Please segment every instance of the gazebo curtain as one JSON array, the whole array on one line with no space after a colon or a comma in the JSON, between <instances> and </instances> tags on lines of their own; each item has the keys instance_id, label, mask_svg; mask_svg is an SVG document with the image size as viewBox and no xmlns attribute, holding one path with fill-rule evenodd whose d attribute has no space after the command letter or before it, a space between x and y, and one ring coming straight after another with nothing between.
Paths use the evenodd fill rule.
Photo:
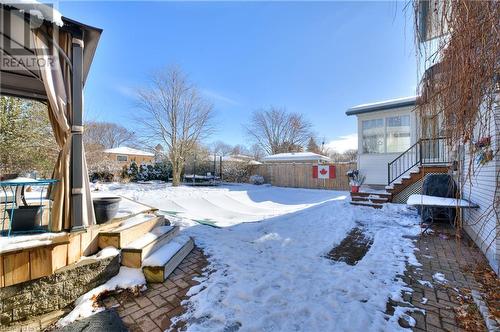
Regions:
<instances>
[{"instance_id":1,"label":"gazebo curtain","mask_svg":"<svg viewBox=\"0 0 500 332\"><path fill-rule=\"evenodd\" d=\"M72 84L71 65L67 60L71 60L72 48L72 36L67 32L61 30L49 33L39 28L33 34L38 56L54 60L52 66L40 67L41 77L47 94L49 119L54 133L55 138L60 150L52 177L60 181L50 189L50 197L53 201L51 219L49 230L54 232L71 229L71 218L71 170L70 166L71 162L72 113L71 90ZM92 202L90 195L89 181L87 173L87 166L85 160L85 153L82 149L83 165L82 169L84 182L83 188L83 226L95 224L95 220ZM58 43L59 49L53 43Z\"/></svg>"}]
</instances>

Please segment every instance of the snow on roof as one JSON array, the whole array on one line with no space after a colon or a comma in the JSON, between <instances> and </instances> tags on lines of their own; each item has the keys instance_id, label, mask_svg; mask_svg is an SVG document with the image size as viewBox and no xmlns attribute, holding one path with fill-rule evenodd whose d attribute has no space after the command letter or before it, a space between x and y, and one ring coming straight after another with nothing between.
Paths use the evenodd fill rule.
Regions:
<instances>
[{"instance_id":1,"label":"snow on roof","mask_svg":"<svg viewBox=\"0 0 500 332\"><path fill-rule=\"evenodd\" d=\"M318 160L324 161L328 161L332 160L328 157L311 152L296 152L292 153L284 153L276 154L264 157L262 160L266 162L273 161L320 161Z\"/></svg>"},{"instance_id":2,"label":"snow on roof","mask_svg":"<svg viewBox=\"0 0 500 332\"><path fill-rule=\"evenodd\" d=\"M148 152L123 146L124 147L113 148L104 150L105 153L119 154L134 155L145 156L149 156L153 157L155 155L152 153Z\"/></svg>"},{"instance_id":3,"label":"snow on roof","mask_svg":"<svg viewBox=\"0 0 500 332\"><path fill-rule=\"evenodd\" d=\"M405 97L393 99L371 103L362 104L349 108L346 113L348 115L352 115L384 110L392 109L396 108L415 105L416 103L417 96L408 96L410 97Z\"/></svg>"},{"instance_id":4,"label":"snow on roof","mask_svg":"<svg viewBox=\"0 0 500 332\"><path fill-rule=\"evenodd\" d=\"M261 163L255 160L253 160L253 157L245 155L239 154L234 154L236 155L222 156L222 161L225 162L244 162L248 163L252 165L256 165L261 164ZM210 156L209 160L213 161L215 157L215 161L219 161L221 157L219 156Z\"/></svg>"},{"instance_id":5,"label":"snow on roof","mask_svg":"<svg viewBox=\"0 0 500 332\"><path fill-rule=\"evenodd\" d=\"M62 14L58 10L54 8L54 3L49 4L45 4L40 2L36 0L0 0L0 4L4 4L16 8L22 12L27 12L31 15L38 17L38 18L55 24L61 27L64 25L62 18Z\"/></svg>"}]
</instances>

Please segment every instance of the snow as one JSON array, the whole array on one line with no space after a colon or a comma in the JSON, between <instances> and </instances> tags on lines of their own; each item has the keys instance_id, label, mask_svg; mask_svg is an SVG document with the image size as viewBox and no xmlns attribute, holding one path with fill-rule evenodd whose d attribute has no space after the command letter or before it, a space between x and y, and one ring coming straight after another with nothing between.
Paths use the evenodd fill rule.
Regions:
<instances>
[{"instance_id":1,"label":"snow","mask_svg":"<svg viewBox=\"0 0 500 332\"><path fill-rule=\"evenodd\" d=\"M421 285L431 288L433 288L433 286L431 282L424 280L417 280Z\"/></svg>"},{"instance_id":2,"label":"snow","mask_svg":"<svg viewBox=\"0 0 500 332\"><path fill-rule=\"evenodd\" d=\"M436 273L432 276L432 277L434 281L441 283L446 283L447 281L447 279L446 279L444 274L439 272L438 272Z\"/></svg>"},{"instance_id":3,"label":"snow","mask_svg":"<svg viewBox=\"0 0 500 332\"><path fill-rule=\"evenodd\" d=\"M123 197L119 204L119 208L117 214L114 218L121 218L133 215L150 211L151 207L138 202L133 199L135 196L131 195L133 196L130 198ZM104 191L104 192L99 189L99 191L94 191L90 194L92 198L97 197L111 197L120 196L115 194L111 195L109 193L109 191ZM101 188L103 185L99 184L97 187L95 184L91 184L91 188ZM122 186L119 184L114 184L112 185L118 188Z\"/></svg>"},{"instance_id":4,"label":"snow","mask_svg":"<svg viewBox=\"0 0 500 332\"><path fill-rule=\"evenodd\" d=\"M155 240L164 234L172 230L174 228L171 226L159 226L148 232L142 236L133 241L126 246L126 248L134 249L138 249L143 248L148 244Z\"/></svg>"},{"instance_id":5,"label":"snow","mask_svg":"<svg viewBox=\"0 0 500 332\"><path fill-rule=\"evenodd\" d=\"M59 233L46 233L30 235L17 235L9 237L4 237L0 236L0 253L9 251L40 246L47 245L57 241L59 239L65 238L67 234L64 231Z\"/></svg>"},{"instance_id":6,"label":"snow","mask_svg":"<svg viewBox=\"0 0 500 332\"><path fill-rule=\"evenodd\" d=\"M178 236L168 243L143 260L142 266L164 266L190 239L186 236Z\"/></svg>"},{"instance_id":7,"label":"snow","mask_svg":"<svg viewBox=\"0 0 500 332\"><path fill-rule=\"evenodd\" d=\"M274 161L330 161L332 160L328 157L311 152L298 152L294 153L281 153L268 156L261 159L265 162Z\"/></svg>"},{"instance_id":8,"label":"snow","mask_svg":"<svg viewBox=\"0 0 500 332\"><path fill-rule=\"evenodd\" d=\"M107 149L103 151L104 153L119 154L133 155L142 156L149 156L154 157L154 154L152 153L136 149L124 146L123 147L119 147L115 148Z\"/></svg>"},{"instance_id":9,"label":"snow","mask_svg":"<svg viewBox=\"0 0 500 332\"><path fill-rule=\"evenodd\" d=\"M134 226L145 222L157 216L150 214L141 214L127 219L122 223L121 223L119 227L118 227L112 230L115 232L119 232Z\"/></svg>"},{"instance_id":10,"label":"snow","mask_svg":"<svg viewBox=\"0 0 500 332\"><path fill-rule=\"evenodd\" d=\"M39 181L37 180L32 178L24 177L19 177L12 179L3 181L1 182L16 183L26 183L24 182L31 183L35 183Z\"/></svg>"},{"instance_id":11,"label":"snow","mask_svg":"<svg viewBox=\"0 0 500 332\"><path fill-rule=\"evenodd\" d=\"M477 205L466 200L462 199L449 198L425 195L413 194L408 198L407 203L409 205L435 206L456 207L473 208L477 207Z\"/></svg>"},{"instance_id":12,"label":"snow","mask_svg":"<svg viewBox=\"0 0 500 332\"><path fill-rule=\"evenodd\" d=\"M388 204L378 210L367 207L351 206L346 192L247 185L236 185L211 188L173 187L163 184L152 184L147 187L131 184L124 186L107 185L104 190L131 197L160 209L175 209L168 217L174 225L182 226L181 235L192 237L209 258L209 265L201 278L196 279L202 283L189 291L190 298L185 302L189 310L179 318L188 322L187 330L200 331L229 330L238 327L245 331L262 330L282 331L313 330L321 331L402 330L394 316L388 318L385 313L388 297L400 302L403 291L412 292L401 278L408 264L419 264L414 255L414 241L410 238L420 234L419 219L415 211L404 205ZM353 227L361 227L374 239L372 246L363 259L353 266L327 259L325 255L345 238ZM211 219L221 228L207 227L194 221ZM416 309L395 307L399 317ZM176 248L170 248L157 256L171 257Z\"/></svg>"},{"instance_id":13,"label":"snow","mask_svg":"<svg viewBox=\"0 0 500 332\"><path fill-rule=\"evenodd\" d=\"M88 256L82 256L79 261L82 261L94 259L103 259L116 256L120 254L120 250L114 247L110 246L108 246L98 252L94 255Z\"/></svg>"},{"instance_id":14,"label":"snow","mask_svg":"<svg viewBox=\"0 0 500 332\"><path fill-rule=\"evenodd\" d=\"M75 307L68 315L60 319L56 324L59 328L67 325L74 321L82 319L104 310L104 307L95 307L95 301L99 295L105 292L131 288L141 287L147 283L141 269L135 269L121 266L118 274L109 280L104 284L97 287L91 290L78 298L74 303Z\"/></svg>"},{"instance_id":15,"label":"snow","mask_svg":"<svg viewBox=\"0 0 500 332\"><path fill-rule=\"evenodd\" d=\"M389 106L394 104L398 104L404 102L416 101L417 96L407 96L409 97L404 97L381 101L370 103L361 104L350 108L349 111L355 111L367 109L384 106Z\"/></svg>"},{"instance_id":16,"label":"snow","mask_svg":"<svg viewBox=\"0 0 500 332\"><path fill-rule=\"evenodd\" d=\"M100 195L108 196L112 194L131 198L159 209L163 213L168 214L167 219L171 219L172 215L191 220L201 220L210 221L220 227L227 227L244 222L254 222L297 211L331 200L344 200L349 193L331 191L304 189L285 189L263 185L259 186L251 185L226 185L215 187L197 187L183 186L174 188L167 184L161 183L152 184L147 186L131 183L126 185L106 184L100 184ZM119 206L122 210L122 201Z\"/></svg>"},{"instance_id":17,"label":"snow","mask_svg":"<svg viewBox=\"0 0 500 332\"><path fill-rule=\"evenodd\" d=\"M34 15L41 19L51 22L61 27L64 25L62 18L62 14L57 10L53 6L52 2L50 6L35 0L0 0L0 3L8 5L16 8L24 12L28 12L32 15Z\"/></svg>"}]
</instances>

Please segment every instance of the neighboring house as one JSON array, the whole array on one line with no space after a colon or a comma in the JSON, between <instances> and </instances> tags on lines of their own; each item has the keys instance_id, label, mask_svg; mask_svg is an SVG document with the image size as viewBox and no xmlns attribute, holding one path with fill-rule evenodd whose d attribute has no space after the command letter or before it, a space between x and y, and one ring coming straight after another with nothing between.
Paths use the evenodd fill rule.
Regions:
<instances>
[{"instance_id":1,"label":"neighboring house","mask_svg":"<svg viewBox=\"0 0 500 332\"><path fill-rule=\"evenodd\" d=\"M264 164L277 163L326 163L332 160L328 157L311 152L293 152L291 153L281 153L267 156L262 158L262 161Z\"/></svg>"},{"instance_id":2,"label":"neighboring house","mask_svg":"<svg viewBox=\"0 0 500 332\"><path fill-rule=\"evenodd\" d=\"M246 163L250 165L258 165L262 164L262 163L253 159L253 157L245 155L239 154L234 154L236 155L231 155L222 157L222 161L225 162L233 162Z\"/></svg>"},{"instance_id":3,"label":"neighboring house","mask_svg":"<svg viewBox=\"0 0 500 332\"><path fill-rule=\"evenodd\" d=\"M104 150L103 153L107 155L111 160L117 163L121 166L125 166L130 164L132 161L139 165L142 164L152 164L156 156L152 153L128 147L119 147L117 148L113 148Z\"/></svg>"}]
</instances>

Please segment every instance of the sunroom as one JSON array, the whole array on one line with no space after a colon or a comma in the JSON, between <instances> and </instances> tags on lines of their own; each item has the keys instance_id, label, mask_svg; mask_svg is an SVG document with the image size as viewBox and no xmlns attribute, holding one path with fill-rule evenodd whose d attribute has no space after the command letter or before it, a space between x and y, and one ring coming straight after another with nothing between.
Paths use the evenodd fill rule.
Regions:
<instances>
[{"instance_id":1,"label":"sunroom","mask_svg":"<svg viewBox=\"0 0 500 332\"><path fill-rule=\"evenodd\" d=\"M366 176L365 184L374 188L382 188L386 186L389 178L388 173L388 164L394 160L402 153L412 146L418 139L418 130L417 117L415 113L416 97L402 98L367 104L359 105L351 108L345 113L348 115L356 115L358 126L358 158L357 162L360 173Z\"/></svg>"}]
</instances>

